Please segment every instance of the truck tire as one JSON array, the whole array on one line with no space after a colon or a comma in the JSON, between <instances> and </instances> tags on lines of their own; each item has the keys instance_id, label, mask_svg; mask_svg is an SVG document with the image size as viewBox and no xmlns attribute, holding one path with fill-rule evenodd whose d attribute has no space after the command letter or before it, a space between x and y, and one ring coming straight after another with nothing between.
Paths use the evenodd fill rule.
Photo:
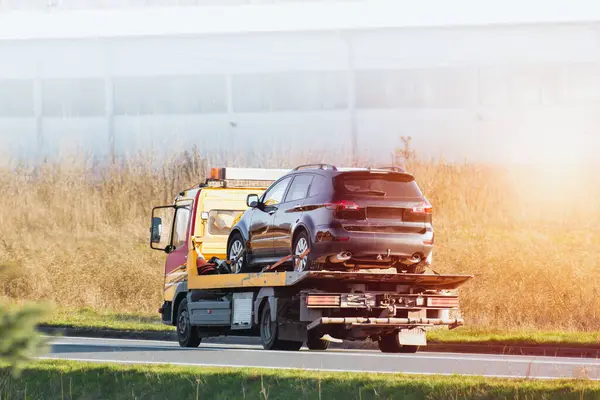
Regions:
<instances>
[{"instance_id":1,"label":"truck tire","mask_svg":"<svg viewBox=\"0 0 600 400\"><path fill-rule=\"evenodd\" d=\"M307 340L306 344L309 350L323 351L328 349L330 342L326 340L321 339L321 335L317 333L313 330L309 331L307 335Z\"/></svg>"},{"instance_id":2,"label":"truck tire","mask_svg":"<svg viewBox=\"0 0 600 400\"><path fill-rule=\"evenodd\" d=\"M197 347L201 344L201 339L198 333L197 327L192 326L190 321L188 308L187 303L187 298L184 298L180 303L178 308L177 319L177 326L176 324L178 341L181 347L185 347L192 348Z\"/></svg>"},{"instance_id":3,"label":"truck tire","mask_svg":"<svg viewBox=\"0 0 600 400\"><path fill-rule=\"evenodd\" d=\"M398 333L393 333L386 335L382 336L378 341L379 347L382 353L416 353L420 346L412 345L400 345Z\"/></svg>"},{"instance_id":4,"label":"truck tire","mask_svg":"<svg viewBox=\"0 0 600 400\"><path fill-rule=\"evenodd\" d=\"M235 233L232 237L227 250L227 259L230 260L238 255L245 247L245 243L241 234ZM231 265L232 273L241 273L248 272L248 265L247 256L248 255L244 254L241 260Z\"/></svg>"},{"instance_id":5,"label":"truck tire","mask_svg":"<svg viewBox=\"0 0 600 400\"><path fill-rule=\"evenodd\" d=\"M260 321L260 331L261 341L265 350L276 350L297 351L301 348L303 343L301 342L282 340L278 338L278 323L271 321L271 315L270 306L267 301L262 310Z\"/></svg>"}]
</instances>

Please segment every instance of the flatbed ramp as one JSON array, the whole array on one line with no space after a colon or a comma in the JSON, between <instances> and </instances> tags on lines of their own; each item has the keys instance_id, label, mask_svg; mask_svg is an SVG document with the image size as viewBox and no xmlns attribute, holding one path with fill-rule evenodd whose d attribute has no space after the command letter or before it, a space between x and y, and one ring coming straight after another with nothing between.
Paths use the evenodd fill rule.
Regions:
<instances>
[{"instance_id":1,"label":"flatbed ramp","mask_svg":"<svg viewBox=\"0 0 600 400\"><path fill-rule=\"evenodd\" d=\"M403 284L424 289L441 289L452 290L457 288L472 278L472 275L409 274L395 273L365 272L319 271L310 271L306 272L270 272L210 275L197 276L188 283L189 289L210 289L264 287L307 286L312 286L316 284L335 283L347 283L364 284L373 283Z\"/></svg>"}]
</instances>

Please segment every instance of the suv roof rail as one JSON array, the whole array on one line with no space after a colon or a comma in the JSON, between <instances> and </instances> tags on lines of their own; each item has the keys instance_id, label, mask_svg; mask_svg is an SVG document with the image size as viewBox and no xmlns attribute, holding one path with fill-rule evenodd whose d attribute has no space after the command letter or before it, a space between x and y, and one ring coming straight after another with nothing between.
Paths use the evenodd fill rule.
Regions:
<instances>
[{"instance_id":1,"label":"suv roof rail","mask_svg":"<svg viewBox=\"0 0 600 400\"><path fill-rule=\"evenodd\" d=\"M405 173L406 171L405 169L399 166L395 166L394 165L390 166L385 166L369 167L369 169L386 170L393 171L391 172Z\"/></svg>"},{"instance_id":2,"label":"suv roof rail","mask_svg":"<svg viewBox=\"0 0 600 400\"><path fill-rule=\"evenodd\" d=\"M306 165L301 165L293 169L293 171L297 171L303 169L313 169L332 170L336 171L338 170L336 166L329 164L304 164Z\"/></svg>"}]
</instances>

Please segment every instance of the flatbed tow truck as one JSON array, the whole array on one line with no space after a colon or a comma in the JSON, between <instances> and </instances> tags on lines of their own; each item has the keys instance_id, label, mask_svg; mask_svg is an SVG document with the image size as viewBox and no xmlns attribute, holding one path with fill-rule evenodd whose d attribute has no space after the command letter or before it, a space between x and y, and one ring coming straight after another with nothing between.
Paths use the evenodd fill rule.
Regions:
<instances>
[{"instance_id":1,"label":"flatbed tow truck","mask_svg":"<svg viewBox=\"0 0 600 400\"><path fill-rule=\"evenodd\" d=\"M226 237L210 236L210 215L221 212L239 213L244 207L247 194L266 189L267 183L284 174L282 170L251 170L261 177L259 186L248 187L251 180L247 170L228 169L214 169L206 183L180 193L173 205L157 207L153 210L150 247L168 252L165 270L164 304L159 310L163 323L176 326L179 344L183 347L197 347L203 338L218 336L260 336L264 349L298 351L305 342L309 350L326 350L330 342L372 340L377 342L381 351L388 353L413 353L426 344L426 330L438 328L453 329L463 324L459 308L458 288L473 277L469 275L441 275L432 271L422 274L399 273L394 270L315 271L295 272L277 270L285 259L256 273L231 273L230 265L233 260L224 260ZM162 219L156 216L160 210L172 213L168 236L161 248ZM233 181L243 181L247 185L235 186ZM209 248L211 257L208 261L204 256ZM293 258L297 263L306 253ZM234 217L228 229L236 222Z\"/></svg>"}]
</instances>

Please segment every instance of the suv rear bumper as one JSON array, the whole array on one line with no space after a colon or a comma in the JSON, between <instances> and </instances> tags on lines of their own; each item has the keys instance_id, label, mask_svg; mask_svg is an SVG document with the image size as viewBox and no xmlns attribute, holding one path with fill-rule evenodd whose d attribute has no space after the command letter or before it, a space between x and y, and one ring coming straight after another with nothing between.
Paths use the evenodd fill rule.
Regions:
<instances>
[{"instance_id":1,"label":"suv rear bumper","mask_svg":"<svg viewBox=\"0 0 600 400\"><path fill-rule=\"evenodd\" d=\"M320 262L324 262L326 258L344 252L351 253L353 260L369 260L376 261L377 256L381 256L383 262L388 255L397 259L405 259L417 254L424 260L430 255L433 249L433 244L427 244L423 242L432 235L429 231L425 234L413 233L383 233L361 232L349 232L341 228L320 226L311 239L313 243L311 251L316 259Z\"/></svg>"}]
</instances>

